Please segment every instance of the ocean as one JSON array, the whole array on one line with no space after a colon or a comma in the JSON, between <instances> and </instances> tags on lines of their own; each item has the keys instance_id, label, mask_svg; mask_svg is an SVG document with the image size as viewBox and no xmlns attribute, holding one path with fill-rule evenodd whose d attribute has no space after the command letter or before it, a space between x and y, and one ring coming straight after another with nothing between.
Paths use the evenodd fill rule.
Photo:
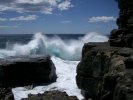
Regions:
<instances>
[{"instance_id":1,"label":"ocean","mask_svg":"<svg viewBox=\"0 0 133 100\"><path fill-rule=\"evenodd\" d=\"M33 39L33 35L35 34L0 34L0 48L5 48L6 47L6 43L11 43L12 44L16 43L25 44L32 40ZM67 39L79 39L77 38L82 37L86 34L41 34L44 35L50 38L51 37L56 37L57 36L61 38L62 40Z\"/></svg>"},{"instance_id":2,"label":"ocean","mask_svg":"<svg viewBox=\"0 0 133 100\"><path fill-rule=\"evenodd\" d=\"M76 73L76 68L78 63L79 63L81 56L82 46L83 48L84 43L93 42L103 42L108 41L108 37L94 32L87 34L44 34L40 33L30 34L1 34L0 37L0 58L5 58L11 56L20 56L20 57L24 55L50 55L53 62L55 64L57 76L58 76L57 81L49 85L45 86L39 86L35 87L32 89L28 89L24 87L17 87L12 89L12 90L14 94L15 100L21 100L21 98L26 98L28 94L32 93L33 94L42 93L46 91L52 90L56 90L65 91L68 95L73 96L77 96L79 100L81 100L83 97L80 92L80 89L77 87L75 79Z\"/></svg>"}]
</instances>

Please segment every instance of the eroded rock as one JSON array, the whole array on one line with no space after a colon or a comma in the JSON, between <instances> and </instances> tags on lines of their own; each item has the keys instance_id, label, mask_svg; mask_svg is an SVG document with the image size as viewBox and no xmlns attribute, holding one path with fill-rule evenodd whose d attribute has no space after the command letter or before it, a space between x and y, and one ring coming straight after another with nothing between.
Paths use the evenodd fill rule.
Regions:
<instances>
[{"instance_id":1,"label":"eroded rock","mask_svg":"<svg viewBox=\"0 0 133 100\"><path fill-rule=\"evenodd\" d=\"M118 26L118 29L114 29L111 33L109 41L111 46L124 47L128 47L133 48L133 0L115 0L118 2L119 10L120 8L119 18L117 18L117 22L116 22Z\"/></svg>"},{"instance_id":2,"label":"eroded rock","mask_svg":"<svg viewBox=\"0 0 133 100\"><path fill-rule=\"evenodd\" d=\"M125 77L129 78L128 74L127 74L129 70L127 69L132 69L133 63L132 54L133 56L133 49L130 48L112 47L107 43L86 43L83 48L82 55L82 59L78 65L77 68L77 73L76 80L78 87L82 90L82 94L84 95L86 99L91 98L97 100L113 100L115 95L114 94L118 95L117 94L116 90L117 86L122 87L120 83L120 81L124 79ZM126 84L124 84L122 85L126 87ZM125 100L131 100L129 99L122 99ZM120 95L123 95L119 93L117 93ZM114 99L117 100L121 100L119 99ZM131 74L130 77L132 76L133 77ZM131 84L130 84L131 86L133 85ZM91 45L91 49L90 47ZM125 91L124 89L123 91ZM95 46L92 46L93 45ZM127 93L128 95L128 92Z\"/></svg>"}]
</instances>

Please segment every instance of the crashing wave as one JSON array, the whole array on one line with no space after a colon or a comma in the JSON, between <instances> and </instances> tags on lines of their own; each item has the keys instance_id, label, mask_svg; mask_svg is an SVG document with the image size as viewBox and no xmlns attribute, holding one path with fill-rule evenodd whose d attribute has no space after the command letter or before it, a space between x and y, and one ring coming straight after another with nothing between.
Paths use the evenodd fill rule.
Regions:
<instances>
[{"instance_id":1,"label":"crashing wave","mask_svg":"<svg viewBox=\"0 0 133 100\"><path fill-rule=\"evenodd\" d=\"M83 37L81 37L78 39L73 39L63 40L59 37L58 36L48 37L45 35L40 34L42 33L36 33L33 37L33 39L26 44L20 44L16 43L12 45L7 45L6 49L0 49L0 58L2 58L10 56L14 56L29 55L43 55L50 54L48 55L59 57L66 60L79 60L81 56L81 52L83 44L87 42L104 42L108 40L109 39L105 36L101 35L97 33L92 32L92 33L87 34Z\"/></svg>"}]
</instances>

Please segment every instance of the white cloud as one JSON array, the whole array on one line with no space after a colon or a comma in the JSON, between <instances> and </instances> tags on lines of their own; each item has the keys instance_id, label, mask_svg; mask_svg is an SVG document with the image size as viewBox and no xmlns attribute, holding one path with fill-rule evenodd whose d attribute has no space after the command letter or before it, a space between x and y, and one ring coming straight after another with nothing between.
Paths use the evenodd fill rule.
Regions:
<instances>
[{"instance_id":1,"label":"white cloud","mask_svg":"<svg viewBox=\"0 0 133 100\"><path fill-rule=\"evenodd\" d=\"M71 23L71 21L69 20L64 20L66 21L61 21L61 23L66 24Z\"/></svg>"},{"instance_id":2,"label":"white cloud","mask_svg":"<svg viewBox=\"0 0 133 100\"><path fill-rule=\"evenodd\" d=\"M41 13L48 14L52 14L53 10L53 8L51 7L47 8L46 8L42 11L41 12Z\"/></svg>"},{"instance_id":3,"label":"white cloud","mask_svg":"<svg viewBox=\"0 0 133 100\"><path fill-rule=\"evenodd\" d=\"M1 18L0 16L0 23L2 21L6 21L8 19L4 18Z\"/></svg>"},{"instance_id":4,"label":"white cloud","mask_svg":"<svg viewBox=\"0 0 133 100\"><path fill-rule=\"evenodd\" d=\"M17 28L19 26L0 26L1 29L10 28Z\"/></svg>"},{"instance_id":5,"label":"white cloud","mask_svg":"<svg viewBox=\"0 0 133 100\"><path fill-rule=\"evenodd\" d=\"M72 7L71 1L69 0L0 0L0 12L9 11L13 11L21 13L30 12L38 12L46 14L52 14L55 9L63 10L67 10Z\"/></svg>"},{"instance_id":6,"label":"white cloud","mask_svg":"<svg viewBox=\"0 0 133 100\"><path fill-rule=\"evenodd\" d=\"M61 11L66 10L67 10L72 7L73 7L73 6L70 1L71 0L67 0L63 2L58 5L58 7Z\"/></svg>"},{"instance_id":7,"label":"white cloud","mask_svg":"<svg viewBox=\"0 0 133 100\"><path fill-rule=\"evenodd\" d=\"M36 15L30 15L26 16L21 16L13 18L8 19L11 21L28 21L35 20L39 17Z\"/></svg>"},{"instance_id":8,"label":"white cloud","mask_svg":"<svg viewBox=\"0 0 133 100\"><path fill-rule=\"evenodd\" d=\"M43 2L43 0L16 0L17 3L25 3L34 4L38 4Z\"/></svg>"},{"instance_id":9,"label":"white cloud","mask_svg":"<svg viewBox=\"0 0 133 100\"><path fill-rule=\"evenodd\" d=\"M115 17L111 16L96 16L98 17L93 17L89 18L89 21L87 21L91 23L96 22L104 22L115 21L117 19Z\"/></svg>"}]
</instances>

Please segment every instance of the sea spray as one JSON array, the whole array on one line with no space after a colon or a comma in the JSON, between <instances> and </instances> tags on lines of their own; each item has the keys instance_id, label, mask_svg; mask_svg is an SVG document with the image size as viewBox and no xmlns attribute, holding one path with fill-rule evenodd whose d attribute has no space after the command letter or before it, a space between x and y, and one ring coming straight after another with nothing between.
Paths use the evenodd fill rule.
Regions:
<instances>
[{"instance_id":1,"label":"sea spray","mask_svg":"<svg viewBox=\"0 0 133 100\"><path fill-rule=\"evenodd\" d=\"M33 39L26 44L15 43L10 45L10 43L7 43L7 45L5 49L0 49L0 58L2 58L10 56L14 56L29 55L44 55L49 54L49 55L58 57L65 60L80 60L82 47L83 47L84 43L91 42L104 42L108 40L108 38L107 37L94 32L90 32L92 33L89 33L84 36L77 39L68 39L62 40L59 36L47 37L47 36L40 33L38 33L34 34Z\"/></svg>"},{"instance_id":2,"label":"sea spray","mask_svg":"<svg viewBox=\"0 0 133 100\"><path fill-rule=\"evenodd\" d=\"M69 61L63 60L59 58L53 56L52 59L52 60L56 67L56 72L58 77L56 82L46 86L38 86L30 90L27 89L23 87L20 87L12 89L12 90L14 94L15 100L22 100L20 99L25 98L29 95L27 94L31 94L29 93L33 94L44 93L46 91L55 90L64 91L70 96L77 96L79 100L82 100L83 98L83 97L80 92L80 88L79 90L76 84L75 78L76 74L76 67L79 62L80 61Z\"/></svg>"},{"instance_id":3,"label":"sea spray","mask_svg":"<svg viewBox=\"0 0 133 100\"><path fill-rule=\"evenodd\" d=\"M91 42L104 42L108 40L108 38L97 33L93 33L95 32L87 34L86 35L77 39L62 39L58 36L49 37L40 33L36 33L31 40L26 44L15 43L10 45L9 41L5 49L0 49L0 58L2 58L10 56L32 55L44 55L48 54L51 55L51 58L54 63L56 67L56 72L58 77L56 82L46 86L40 86L36 87L31 90L29 90L23 87L20 87L12 89L13 92L15 97L15 100L21 100L21 98L23 98L27 97L27 95L31 93L33 94L42 93L46 91L54 90L58 90L67 92L68 95L72 96L77 96L79 99L80 100L83 98L76 84L75 78L76 74L76 67L79 62L81 55L81 51L84 44L84 43Z\"/></svg>"}]
</instances>

